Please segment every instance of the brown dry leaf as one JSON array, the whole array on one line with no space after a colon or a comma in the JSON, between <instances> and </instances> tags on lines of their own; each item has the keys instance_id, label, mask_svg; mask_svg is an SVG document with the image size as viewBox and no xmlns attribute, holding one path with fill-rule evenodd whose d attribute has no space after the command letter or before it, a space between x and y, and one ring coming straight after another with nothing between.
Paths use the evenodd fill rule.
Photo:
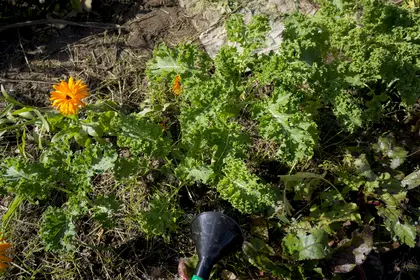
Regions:
<instances>
[{"instance_id":1,"label":"brown dry leaf","mask_svg":"<svg viewBox=\"0 0 420 280\"><path fill-rule=\"evenodd\" d=\"M220 277L223 279L221 280L234 280L238 279L236 275L232 272L227 270L222 270Z\"/></svg>"},{"instance_id":2,"label":"brown dry leaf","mask_svg":"<svg viewBox=\"0 0 420 280\"><path fill-rule=\"evenodd\" d=\"M368 254L372 251L373 247L373 242L372 233L369 227L367 225L361 233L357 230L353 232L351 240L343 240L339 245L337 249L334 253L332 257L332 261L333 271L336 273L347 273L354 269L357 265L361 265L365 261Z\"/></svg>"},{"instance_id":3,"label":"brown dry leaf","mask_svg":"<svg viewBox=\"0 0 420 280\"><path fill-rule=\"evenodd\" d=\"M102 228L100 228L98 232L98 239L97 240L99 244L101 240L104 232L104 229Z\"/></svg>"},{"instance_id":4,"label":"brown dry leaf","mask_svg":"<svg viewBox=\"0 0 420 280\"><path fill-rule=\"evenodd\" d=\"M252 216L251 219L251 234L267 242L269 239L268 226L267 221L264 217Z\"/></svg>"}]
</instances>

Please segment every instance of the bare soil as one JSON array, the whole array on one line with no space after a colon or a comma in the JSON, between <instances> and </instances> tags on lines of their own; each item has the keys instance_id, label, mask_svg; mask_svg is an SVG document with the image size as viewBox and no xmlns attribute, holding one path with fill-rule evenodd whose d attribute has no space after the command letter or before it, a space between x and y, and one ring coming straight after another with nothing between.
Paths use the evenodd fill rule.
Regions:
<instances>
[{"instance_id":1,"label":"bare soil","mask_svg":"<svg viewBox=\"0 0 420 280\"><path fill-rule=\"evenodd\" d=\"M48 24L30 25L19 28L11 28L2 32L0 38L0 81L10 93L25 104L41 106L49 106L48 99L51 85L71 75L82 79L87 82L95 94L91 98L108 96L113 100L121 104L128 99L132 103L137 103L141 98L141 93L137 89L141 86L145 63L150 57L155 45L163 41L171 46L187 40L194 40L198 35L191 23L180 8L175 5L174 1L139 0L129 4L114 3L95 8L88 14L77 15L66 19L71 24ZM101 22L105 27L107 22L111 28L98 28L88 23L83 26L74 26L73 22ZM119 24L122 28L115 28L113 24Z\"/></svg>"}]
</instances>

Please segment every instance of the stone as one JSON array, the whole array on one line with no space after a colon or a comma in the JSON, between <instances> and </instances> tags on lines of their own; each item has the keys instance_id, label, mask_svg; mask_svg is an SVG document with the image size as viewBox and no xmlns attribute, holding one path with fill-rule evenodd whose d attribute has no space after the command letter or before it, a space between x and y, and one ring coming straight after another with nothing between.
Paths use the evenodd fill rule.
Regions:
<instances>
[{"instance_id":1,"label":"stone","mask_svg":"<svg viewBox=\"0 0 420 280\"><path fill-rule=\"evenodd\" d=\"M227 43L226 32L223 23L231 12L243 14L246 22L250 20L253 15L260 14L265 14L269 17L272 30L267 35L267 47L259 51L264 53L278 49L282 41L282 33L284 29L281 15L287 13L298 11L307 14L314 14L317 10L314 4L309 0L254 0L242 1L238 0L234 1L233 8L229 6L229 0L213 2L209 0L179 0L180 7L184 9L188 16L192 17L192 22L194 26L200 33L199 39L201 43L210 56L214 58L221 47Z\"/></svg>"}]
</instances>

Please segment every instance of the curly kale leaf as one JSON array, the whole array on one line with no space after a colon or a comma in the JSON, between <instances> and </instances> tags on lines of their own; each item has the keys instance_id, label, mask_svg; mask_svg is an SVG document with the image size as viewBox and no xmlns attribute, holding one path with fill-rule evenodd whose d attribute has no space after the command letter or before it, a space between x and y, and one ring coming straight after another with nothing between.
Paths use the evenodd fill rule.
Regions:
<instances>
[{"instance_id":1,"label":"curly kale leaf","mask_svg":"<svg viewBox=\"0 0 420 280\"><path fill-rule=\"evenodd\" d=\"M52 191L53 190L51 182L52 175L49 169L44 167L42 163L31 163L18 158L10 158L5 161L5 166L1 170L1 175L4 179L5 187L8 191L15 193L32 202L48 198Z\"/></svg>"},{"instance_id":2,"label":"curly kale leaf","mask_svg":"<svg viewBox=\"0 0 420 280\"><path fill-rule=\"evenodd\" d=\"M201 182L205 184L209 183L215 176L214 172L209 164L206 164L203 160L195 159L197 158L186 157L179 165L176 170L177 177L181 178L186 181L192 181Z\"/></svg>"},{"instance_id":3,"label":"curly kale leaf","mask_svg":"<svg viewBox=\"0 0 420 280\"><path fill-rule=\"evenodd\" d=\"M292 58L294 57L311 65L315 63L321 63L329 50L329 41L331 34L329 30L326 27L324 22L311 17L306 16L302 14L293 14L287 18L285 22L285 30L283 36L286 44L283 46L283 50L287 51L288 57Z\"/></svg>"},{"instance_id":4,"label":"curly kale leaf","mask_svg":"<svg viewBox=\"0 0 420 280\"><path fill-rule=\"evenodd\" d=\"M59 148L57 146L53 146L45 150L41 156L40 162L30 162L17 158L11 158L6 161L6 165L2 169L7 187L10 191L18 194L32 202L39 200L46 200L51 194L52 190L59 188L77 192L81 190L90 190L92 186L91 181L91 177L96 174L100 174L112 169L117 158L117 154L111 145L92 144L83 149L73 153L64 146Z\"/></svg>"},{"instance_id":5,"label":"curly kale leaf","mask_svg":"<svg viewBox=\"0 0 420 280\"><path fill-rule=\"evenodd\" d=\"M332 49L340 53L340 68L346 69L347 73L358 76L362 84L372 84L378 81L384 84L388 84L396 80L396 91L404 104L411 105L418 99L419 93L415 89L419 87L420 82L416 77L420 70L419 58L420 54L419 34L420 16L413 12L383 1L362 1L360 5L346 11L346 17L339 18L332 14L321 16L322 20L327 23L329 30L335 33L331 41ZM341 28L346 21L348 28ZM360 16L352 17L356 11Z\"/></svg>"},{"instance_id":6,"label":"curly kale leaf","mask_svg":"<svg viewBox=\"0 0 420 280\"><path fill-rule=\"evenodd\" d=\"M276 206L278 199L278 194L270 185L260 182L260 179L255 175L250 173L245 164L242 160L230 157L225 160L225 165L222 170L224 177L219 182L216 187L222 198L228 201L238 210L243 213L248 213L248 214L260 212L274 208Z\"/></svg>"},{"instance_id":7,"label":"curly kale leaf","mask_svg":"<svg viewBox=\"0 0 420 280\"><path fill-rule=\"evenodd\" d=\"M268 61L278 61L278 64L269 63L270 70L262 71L261 80L265 83L270 81L270 77L275 77L276 84L294 93L304 88L305 99L312 98L319 99L323 105L331 106L332 110L345 128L351 132L360 127L364 127L370 123L379 122L385 107L389 105L389 100L400 102L406 107L412 105L420 96L418 91L420 80L416 78L420 72L420 51L419 36L420 16L413 12L381 0L367 1L353 1L321 1L321 7L315 16L293 15L288 17L285 22L284 41L279 51L281 58L274 56ZM389 84L394 85L392 90L382 90ZM292 72L289 71L294 65L299 67Z\"/></svg>"},{"instance_id":8,"label":"curly kale leaf","mask_svg":"<svg viewBox=\"0 0 420 280\"><path fill-rule=\"evenodd\" d=\"M92 208L93 214L93 218L99 222L103 228L111 228L116 224L114 219L115 215L121 207L120 203L116 200L115 196L100 196L95 199L94 203L94 207Z\"/></svg>"},{"instance_id":9,"label":"curly kale leaf","mask_svg":"<svg viewBox=\"0 0 420 280\"><path fill-rule=\"evenodd\" d=\"M166 242L170 242L170 233L174 231L178 228L178 223L180 218L183 214L183 211L179 209L176 203L170 198L166 195L160 194L154 194L149 202L148 209L139 213L137 217L141 230L149 237L162 237Z\"/></svg>"},{"instance_id":10,"label":"curly kale leaf","mask_svg":"<svg viewBox=\"0 0 420 280\"><path fill-rule=\"evenodd\" d=\"M186 156L196 160L202 162L201 166L206 166L211 165L217 175L224 160L227 156L244 157L249 140L249 138L244 132L241 126L235 123L234 119L239 113L242 105L239 101L239 93L234 86L228 86L218 79L210 79L200 82L198 81L185 95L180 106L181 112L179 119L181 127L181 148L186 151Z\"/></svg>"},{"instance_id":11,"label":"curly kale leaf","mask_svg":"<svg viewBox=\"0 0 420 280\"><path fill-rule=\"evenodd\" d=\"M347 131L353 132L354 130L363 126L363 120L364 114L361 108L361 100L356 98L352 96L347 92L342 92L337 94L330 99L330 101L333 105L333 111L338 120L343 126Z\"/></svg>"},{"instance_id":12,"label":"curly kale leaf","mask_svg":"<svg viewBox=\"0 0 420 280\"><path fill-rule=\"evenodd\" d=\"M273 141L278 145L277 155L278 159L290 165L294 164L301 161L310 159L313 155L315 146L318 139L317 125L312 119L310 114L300 111L294 104L292 94L281 92L267 100L262 101L256 104L254 111L255 118L259 121L259 128L261 136L266 140Z\"/></svg>"},{"instance_id":13,"label":"curly kale leaf","mask_svg":"<svg viewBox=\"0 0 420 280\"><path fill-rule=\"evenodd\" d=\"M211 60L207 53L199 49L197 45L188 44L180 45L176 48L169 48L165 45L161 43L154 51L152 59L148 62L146 72L149 78L153 80L160 81L170 72L181 74L185 73L199 75L207 75L208 72L211 66Z\"/></svg>"},{"instance_id":14,"label":"curly kale leaf","mask_svg":"<svg viewBox=\"0 0 420 280\"><path fill-rule=\"evenodd\" d=\"M114 149L111 144L104 145L98 144L92 144L85 148L74 153L74 157L72 161L72 168L74 172L81 173L86 173L88 177L90 177L96 174L101 174L113 168L118 155Z\"/></svg>"},{"instance_id":15,"label":"curly kale leaf","mask_svg":"<svg viewBox=\"0 0 420 280\"><path fill-rule=\"evenodd\" d=\"M39 232L39 236L45 245L45 249L48 251L60 252L61 251L74 251L76 248L74 244L74 240L76 235L75 227L73 223L72 218L66 211L60 208L53 207L49 207L43 214L43 218Z\"/></svg>"},{"instance_id":16,"label":"curly kale leaf","mask_svg":"<svg viewBox=\"0 0 420 280\"><path fill-rule=\"evenodd\" d=\"M234 14L226 22L227 37L233 46L223 46L219 51L215 59L216 74L221 79L228 81L232 80L237 83L240 79L242 73L249 71L255 67L258 62L260 57L257 53L257 50L265 46L266 36L270 29L268 18L262 15L257 15L252 18L250 23L246 26L242 15Z\"/></svg>"},{"instance_id":17,"label":"curly kale leaf","mask_svg":"<svg viewBox=\"0 0 420 280\"><path fill-rule=\"evenodd\" d=\"M252 18L250 23L246 25L243 18L243 15L238 14L234 14L226 21L225 26L226 24L227 37L230 42L235 42L240 44L242 48L244 48L246 52L251 52L258 48L263 47L265 43L265 39L267 34L270 30L269 22L267 17L262 15L257 15Z\"/></svg>"},{"instance_id":18,"label":"curly kale leaf","mask_svg":"<svg viewBox=\"0 0 420 280\"><path fill-rule=\"evenodd\" d=\"M119 147L124 147L129 148L132 152L137 154L142 153L147 156L165 157L169 152L172 141L162 133L162 129L159 125L144 117L134 113L127 116L117 116L111 120L111 125L117 136L117 143Z\"/></svg>"},{"instance_id":19,"label":"curly kale leaf","mask_svg":"<svg viewBox=\"0 0 420 280\"><path fill-rule=\"evenodd\" d=\"M71 157L67 157L61 164L54 166L52 164L61 158L63 158L62 150L52 148L46 151L43 160L45 165L49 167L53 176L52 179L55 184L60 184L66 189L77 192L82 191L90 191L92 188L92 176L103 173L112 169L117 158L117 153L111 144L104 145L100 144L91 144L86 147L73 153Z\"/></svg>"},{"instance_id":20,"label":"curly kale leaf","mask_svg":"<svg viewBox=\"0 0 420 280\"><path fill-rule=\"evenodd\" d=\"M241 74L243 70L243 66L239 58L239 53L235 47L227 46L223 46L219 51L215 58L215 62L216 75L221 79L227 81L231 81L235 84L239 82L241 78Z\"/></svg>"}]
</instances>

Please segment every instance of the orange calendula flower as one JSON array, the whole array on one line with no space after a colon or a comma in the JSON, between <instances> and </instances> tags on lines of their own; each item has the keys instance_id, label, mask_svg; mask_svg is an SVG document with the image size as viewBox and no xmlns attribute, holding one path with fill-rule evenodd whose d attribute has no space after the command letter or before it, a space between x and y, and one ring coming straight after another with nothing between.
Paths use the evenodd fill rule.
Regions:
<instances>
[{"instance_id":1,"label":"orange calendula flower","mask_svg":"<svg viewBox=\"0 0 420 280\"><path fill-rule=\"evenodd\" d=\"M51 92L51 96L50 100L53 101L52 106L56 109L60 111L64 115L75 115L80 107L78 106L84 107L87 105L83 102L81 100L89 95L89 90L86 85L80 80L74 81L72 77L70 77L68 82L62 81L58 84L52 87L56 90L53 92Z\"/></svg>"},{"instance_id":2,"label":"orange calendula flower","mask_svg":"<svg viewBox=\"0 0 420 280\"><path fill-rule=\"evenodd\" d=\"M6 242L4 238L0 238L0 272L8 267L8 263L12 262L12 258L5 256L10 253L9 251L12 246L12 245ZM1 232L0 235L1 237Z\"/></svg>"},{"instance_id":3,"label":"orange calendula flower","mask_svg":"<svg viewBox=\"0 0 420 280\"><path fill-rule=\"evenodd\" d=\"M172 90L176 95L180 95L183 90L182 86L181 85L181 76L178 74L175 78L174 83L172 89Z\"/></svg>"}]
</instances>

